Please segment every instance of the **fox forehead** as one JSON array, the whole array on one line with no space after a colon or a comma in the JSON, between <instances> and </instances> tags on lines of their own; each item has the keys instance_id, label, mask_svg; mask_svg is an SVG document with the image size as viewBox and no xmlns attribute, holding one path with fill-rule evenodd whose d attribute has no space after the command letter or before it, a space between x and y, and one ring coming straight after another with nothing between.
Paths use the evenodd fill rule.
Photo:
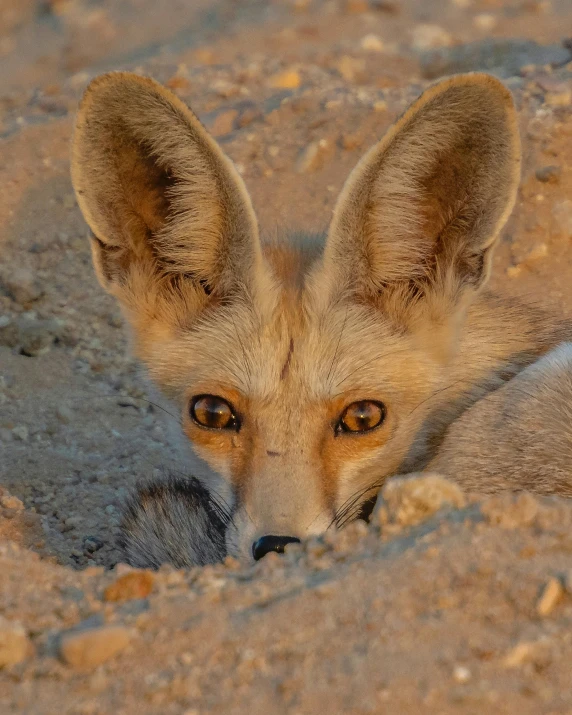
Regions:
<instances>
[{"instance_id":1,"label":"fox forehead","mask_svg":"<svg viewBox=\"0 0 572 715\"><path fill-rule=\"evenodd\" d=\"M380 362L384 365L384 391L394 392L404 380L412 386L425 372L410 338L394 326L381 312L366 304L344 301L322 306L312 283L319 266L301 247L284 245L266 247L264 253L273 276L271 290L249 295L228 305L220 305L210 310L187 331L179 331L170 338L149 347L153 354L144 356L152 379L173 399L179 401L191 391L196 394L224 389L237 392L260 403L334 400L344 394L380 392Z\"/></svg>"}]
</instances>

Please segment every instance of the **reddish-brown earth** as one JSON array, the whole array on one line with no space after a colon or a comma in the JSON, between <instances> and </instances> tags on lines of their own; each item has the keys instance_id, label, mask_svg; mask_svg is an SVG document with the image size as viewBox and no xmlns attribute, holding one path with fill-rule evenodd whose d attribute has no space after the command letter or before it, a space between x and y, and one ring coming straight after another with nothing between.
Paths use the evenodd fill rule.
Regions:
<instances>
[{"instance_id":1,"label":"reddish-brown earth","mask_svg":"<svg viewBox=\"0 0 572 715\"><path fill-rule=\"evenodd\" d=\"M572 713L572 505L562 500L503 497L476 500L417 524L361 525L244 570L233 563L185 572L129 575L115 548L121 503L135 481L173 466L163 417L146 402L146 387L129 356L119 311L97 285L91 268L87 234L70 185L68 151L75 106L90 77L110 68L147 73L168 85L193 107L243 173L265 232L323 229L348 171L405 107L438 73L493 68L511 87L519 109L524 151L523 179L518 202L495 259L493 287L500 292L542 302L566 317L572 313L572 55L572 6L568 0L209 0L154 2L150 0L3 0L0 9L0 498L0 713L83 715L244 713Z\"/></svg>"}]
</instances>

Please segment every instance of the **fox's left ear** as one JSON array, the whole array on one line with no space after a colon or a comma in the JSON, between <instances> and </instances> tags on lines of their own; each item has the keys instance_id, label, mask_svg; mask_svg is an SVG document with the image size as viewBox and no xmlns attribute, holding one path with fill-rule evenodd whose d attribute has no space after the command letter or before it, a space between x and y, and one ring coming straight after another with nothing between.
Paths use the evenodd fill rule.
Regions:
<instances>
[{"instance_id":1,"label":"fox's left ear","mask_svg":"<svg viewBox=\"0 0 572 715\"><path fill-rule=\"evenodd\" d=\"M446 79L428 89L393 126L382 141L368 152L350 175L335 208L324 255L324 268L329 284L382 304L398 314L426 298L431 304L431 312L450 311L481 287L488 277L492 249L513 207L520 176L520 145L515 110L510 93L498 80L486 74L467 74Z\"/></svg>"}]
</instances>

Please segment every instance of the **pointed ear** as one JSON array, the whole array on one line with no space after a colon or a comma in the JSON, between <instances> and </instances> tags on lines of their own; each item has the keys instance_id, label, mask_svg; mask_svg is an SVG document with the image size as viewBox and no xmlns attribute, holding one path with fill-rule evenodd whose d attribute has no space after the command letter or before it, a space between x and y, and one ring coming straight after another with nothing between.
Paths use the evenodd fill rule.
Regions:
<instances>
[{"instance_id":1,"label":"pointed ear","mask_svg":"<svg viewBox=\"0 0 572 715\"><path fill-rule=\"evenodd\" d=\"M93 233L92 250L97 274L102 285L120 300L132 323L180 323L193 319L211 294L223 295L248 282L260 261L258 230L249 196L237 171L195 116L178 98L153 80L128 73L111 73L97 78L89 85L79 108L72 145L72 179L80 208Z\"/></svg>"},{"instance_id":2,"label":"pointed ear","mask_svg":"<svg viewBox=\"0 0 572 715\"><path fill-rule=\"evenodd\" d=\"M324 255L324 267L330 286L339 286L402 314L426 298L431 304L431 312L451 312L456 304L466 301L488 278L492 249L513 207L520 175L520 145L515 111L510 92L495 78L482 74L468 74L449 78L431 87L417 100L389 131L383 140L369 151L350 175L335 208Z\"/></svg>"}]
</instances>

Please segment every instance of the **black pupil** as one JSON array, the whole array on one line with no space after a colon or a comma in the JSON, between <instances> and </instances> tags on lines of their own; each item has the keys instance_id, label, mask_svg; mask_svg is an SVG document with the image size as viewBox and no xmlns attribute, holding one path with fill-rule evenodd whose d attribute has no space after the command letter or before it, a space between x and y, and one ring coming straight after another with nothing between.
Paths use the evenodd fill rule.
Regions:
<instances>
[{"instance_id":1,"label":"black pupil","mask_svg":"<svg viewBox=\"0 0 572 715\"><path fill-rule=\"evenodd\" d=\"M205 409L207 421L214 426L223 425L228 417L228 407L223 403L213 399L211 399L206 401Z\"/></svg>"},{"instance_id":2,"label":"black pupil","mask_svg":"<svg viewBox=\"0 0 572 715\"><path fill-rule=\"evenodd\" d=\"M197 400L193 407L194 416L197 422L205 426L216 428L224 428L228 426L232 423L232 412L228 404L222 400L214 397L202 397Z\"/></svg>"},{"instance_id":3,"label":"black pupil","mask_svg":"<svg viewBox=\"0 0 572 715\"><path fill-rule=\"evenodd\" d=\"M376 410L366 403L362 403L357 406L355 416L358 422L359 428L366 428L371 425L374 420Z\"/></svg>"}]
</instances>

